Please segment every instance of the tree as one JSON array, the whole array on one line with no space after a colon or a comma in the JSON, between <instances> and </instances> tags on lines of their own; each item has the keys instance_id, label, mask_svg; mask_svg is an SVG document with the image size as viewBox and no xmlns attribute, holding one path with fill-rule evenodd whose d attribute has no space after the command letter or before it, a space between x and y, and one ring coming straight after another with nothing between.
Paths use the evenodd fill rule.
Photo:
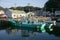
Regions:
<instances>
[{"instance_id":1,"label":"tree","mask_svg":"<svg viewBox=\"0 0 60 40\"><path fill-rule=\"evenodd\" d=\"M54 13L56 10L60 10L60 0L48 0L45 5L44 8L46 8L46 10L52 12L52 8Z\"/></svg>"}]
</instances>

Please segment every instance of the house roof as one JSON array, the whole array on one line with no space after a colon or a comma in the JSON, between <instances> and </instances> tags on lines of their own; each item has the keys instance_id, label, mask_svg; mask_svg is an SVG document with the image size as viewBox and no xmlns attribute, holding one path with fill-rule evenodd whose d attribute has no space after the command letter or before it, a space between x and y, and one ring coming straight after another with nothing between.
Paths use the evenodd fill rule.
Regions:
<instances>
[{"instance_id":1,"label":"house roof","mask_svg":"<svg viewBox=\"0 0 60 40\"><path fill-rule=\"evenodd\" d=\"M0 7L0 10L4 10L4 8L2 7Z\"/></svg>"},{"instance_id":2,"label":"house roof","mask_svg":"<svg viewBox=\"0 0 60 40\"><path fill-rule=\"evenodd\" d=\"M21 14L25 14L25 12L23 11L18 10L14 10L10 9L10 10L12 13Z\"/></svg>"},{"instance_id":3,"label":"house roof","mask_svg":"<svg viewBox=\"0 0 60 40\"><path fill-rule=\"evenodd\" d=\"M4 8L0 6L0 10L3 10L5 13L5 9Z\"/></svg>"}]
</instances>

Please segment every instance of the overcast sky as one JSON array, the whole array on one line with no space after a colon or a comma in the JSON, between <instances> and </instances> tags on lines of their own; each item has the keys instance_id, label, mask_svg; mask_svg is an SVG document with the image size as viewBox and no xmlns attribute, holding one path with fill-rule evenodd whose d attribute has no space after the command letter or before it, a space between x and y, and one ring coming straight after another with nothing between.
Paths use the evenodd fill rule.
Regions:
<instances>
[{"instance_id":1,"label":"overcast sky","mask_svg":"<svg viewBox=\"0 0 60 40\"><path fill-rule=\"evenodd\" d=\"M39 7L41 8L45 6L43 5L49 0L0 0L0 6L4 7L4 8L8 7L8 8L13 6L14 8L16 4L16 6L27 6L29 2L30 4L30 6Z\"/></svg>"}]
</instances>

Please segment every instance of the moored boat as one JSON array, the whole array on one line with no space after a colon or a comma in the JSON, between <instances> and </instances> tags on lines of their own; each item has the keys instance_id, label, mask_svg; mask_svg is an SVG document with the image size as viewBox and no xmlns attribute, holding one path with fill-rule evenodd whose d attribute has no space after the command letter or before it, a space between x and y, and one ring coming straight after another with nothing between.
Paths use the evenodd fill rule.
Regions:
<instances>
[{"instance_id":1,"label":"moored boat","mask_svg":"<svg viewBox=\"0 0 60 40\"><path fill-rule=\"evenodd\" d=\"M35 31L39 31L46 32L47 28L49 30L47 31L52 31L52 28L53 24L43 23L33 24L35 23L29 23L23 24L22 22L22 24L17 21L13 20L9 20L9 21L11 24L13 28L18 29L26 30Z\"/></svg>"}]
</instances>

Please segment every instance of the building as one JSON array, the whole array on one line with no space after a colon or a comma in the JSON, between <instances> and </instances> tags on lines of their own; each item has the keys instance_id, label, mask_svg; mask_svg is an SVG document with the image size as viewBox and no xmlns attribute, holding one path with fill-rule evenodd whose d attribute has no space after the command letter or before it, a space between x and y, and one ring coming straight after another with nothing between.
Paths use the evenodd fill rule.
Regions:
<instances>
[{"instance_id":1,"label":"building","mask_svg":"<svg viewBox=\"0 0 60 40\"><path fill-rule=\"evenodd\" d=\"M55 11L55 20L60 22L60 11Z\"/></svg>"},{"instance_id":2,"label":"building","mask_svg":"<svg viewBox=\"0 0 60 40\"><path fill-rule=\"evenodd\" d=\"M0 7L0 19L7 19L12 18L11 11L9 9Z\"/></svg>"},{"instance_id":3,"label":"building","mask_svg":"<svg viewBox=\"0 0 60 40\"><path fill-rule=\"evenodd\" d=\"M8 16L7 17L11 19L12 17L12 13L7 7L5 10L6 13L4 13Z\"/></svg>"},{"instance_id":4,"label":"building","mask_svg":"<svg viewBox=\"0 0 60 40\"><path fill-rule=\"evenodd\" d=\"M14 10L10 9L10 10L12 13L12 18L15 19L19 19L24 16L25 18L26 14L24 11Z\"/></svg>"},{"instance_id":5,"label":"building","mask_svg":"<svg viewBox=\"0 0 60 40\"><path fill-rule=\"evenodd\" d=\"M42 16L47 17L45 16L50 17L51 15L52 14L48 11L38 10L37 11L33 11L33 14L34 12L36 16Z\"/></svg>"},{"instance_id":6,"label":"building","mask_svg":"<svg viewBox=\"0 0 60 40\"><path fill-rule=\"evenodd\" d=\"M0 20L3 19L7 19L7 15L4 13L6 13L4 8L0 7Z\"/></svg>"},{"instance_id":7,"label":"building","mask_svg":"<svg viewBox=\"0 0 60 40\"><path fill-rule=\"evenodd\" d=\"M34 15L41 16L43 15L42 12L43 14L42 10L36 10L38 11L34 11L32 12L36 14Z\"/></svg>"},{"instance_id":8,"label":"building","mask_svg":"<svg viewBox=\"0 0 60 40\"><path fill-rule=\"evenodd\" d=\"M60 16L60 11L55 11L55 16Z\"/></svg>"},{"instance_id":9,"label":"building","mask_svg":"<svg viewBox=\"0 0 60 40\"><path fill-rule=\"evenodd\" d=\"M35 14L34 12L33 12L28 12L26 15L31 17L36 15Z\"/></svg>"}]
</instances>

